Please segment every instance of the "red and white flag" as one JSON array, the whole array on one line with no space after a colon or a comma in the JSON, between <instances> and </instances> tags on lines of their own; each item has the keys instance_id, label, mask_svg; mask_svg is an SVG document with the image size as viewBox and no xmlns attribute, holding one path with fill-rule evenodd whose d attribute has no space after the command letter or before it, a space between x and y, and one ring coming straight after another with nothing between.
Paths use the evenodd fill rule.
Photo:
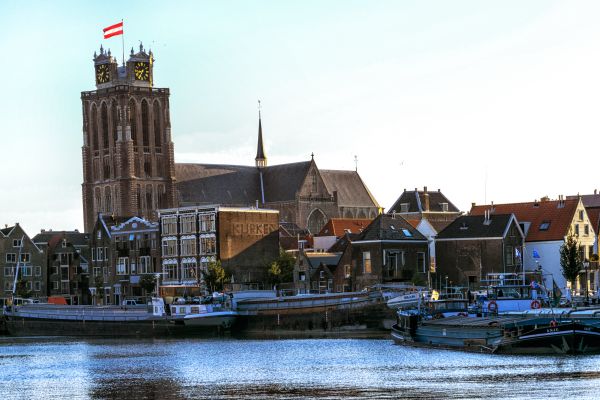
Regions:
<instances>
[{"instance_id":1,"label":"red and white flag","mask_svg":"<svg viewBox=\"0 0 600 400\"><path fill-rule=\"evenodd\" d=\"M110 26L103 29L104 35L104 39L123 34L123 21L122 21L118 23Z\"/></svg>"}]
</instances>

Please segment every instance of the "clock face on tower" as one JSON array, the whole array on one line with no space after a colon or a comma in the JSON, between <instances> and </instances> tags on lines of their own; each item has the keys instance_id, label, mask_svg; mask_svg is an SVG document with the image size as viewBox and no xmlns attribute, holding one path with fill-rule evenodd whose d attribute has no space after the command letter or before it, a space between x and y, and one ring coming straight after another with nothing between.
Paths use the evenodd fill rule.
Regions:
<instances>
[{"instance_id":1,"label":"clock face on tower","mask_svg":"<svg viewBox=\"0 0 600 400\"><path fill-rule=\"evenodd\" d=\"M109 65L107 64L96 65L96 80L97 84L105 83L109 81L110 79L110 72Z\"/></svg>"},{"instance_id":2,"label":"clock face on tower","mask_svg":"<svg viewBox=\"0 0 600 400\"><path fill-rule=\"evenodd\" d=\"M134 68L134 72L135 78L136 80L149 81L150 74L149 71L149 63L145 62L136 62Z\"/></svg>"}]
</instances>

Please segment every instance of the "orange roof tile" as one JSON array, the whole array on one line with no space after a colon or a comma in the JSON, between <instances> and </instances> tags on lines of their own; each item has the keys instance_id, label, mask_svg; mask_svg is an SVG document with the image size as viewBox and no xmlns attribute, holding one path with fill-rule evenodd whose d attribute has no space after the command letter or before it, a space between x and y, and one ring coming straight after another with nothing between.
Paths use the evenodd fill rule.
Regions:
<instances>
[{"instance_id":1,"label":"orange roof tile","mask_svg":"<svg viewBox=\"0 0 600 400\"><path fill-rule=\"evenodd\" d=\"M559 200L551 200L535 202L502 204L472 206L470 215L482 215L489 210L496 214L508 214L513 213L519 222L529 222L531 223L525 239L528 242L564 240L575 216L575 214L579 201L578 199L562 200L563 205L561 208ZM540 225L544 222L549 222L548 230L540 230Z\"/></svg>"},{"instance_id":2,"label":"orange roof tile","mask_svg":"<svg viewBox=\"0 0 600 400\"><path fill-rule=\"evenodd\" d=\"M316 236L335 236L339 238L347 232L355 234L360 232L370 224L374 220L370 219L358 219L336 218L331 218L327 223Z\"/></svg>"}]
</instances>

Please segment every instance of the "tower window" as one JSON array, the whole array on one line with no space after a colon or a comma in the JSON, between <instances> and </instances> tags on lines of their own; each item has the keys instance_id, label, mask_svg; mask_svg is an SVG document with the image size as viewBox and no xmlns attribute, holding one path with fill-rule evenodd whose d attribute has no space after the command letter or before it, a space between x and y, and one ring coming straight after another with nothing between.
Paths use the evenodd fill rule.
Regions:
<instances>
[{"instance_id":1,"label":"tower window","mask_svg":"<svg viewBox=\"0 0 600 400\"><path fill-rule=\"evenodd\" d=\"M129 104L130 118L131 138L134 142L134 149L137 149L136 142L135 144L137 137L137 118L136 105L135 100L131 99Z\"/></svg>"},{"instance_id":2,"label":"tower window","mask_svg":"<svg viewBox=\"0 0 600 400\"><path fill-rule=\"evenodd\" d=\"M98 134L97 113L97 109L95 103L92 107L91 120L91 133L93 146L93 150L96 151L98 150Z\"/></svg>"},{"instance_id":3,"label":"tower window","mask_svg":"<svg viewBox=\"0 0 600 400\"><path fill-rule=\"evenodd\" d=\"M317 191L317 175L316 171L313 171L311 175L311 191L312 193L316 193Z\"/></svg>"},{"instance_id":4,"label":"tower window","mask_svg":"<svg viewBox=\"0 0 600 400\"><path fill-rule=\"evenodd\" d=\"M143 152L149 152L149 119L148 104L146 100L143 100L142 103L142 127L143 145L144 147Z\"/></svg>"},{"instance_id":5,"label":"tower window","mask_svg":"<svg viewBox=\"0 0 600 400\"><path fill-rule=\"evenodd\" d=\"M118 139L118 128L119 122L118 111L118 107L116 102L113 102L112 109L112 123L113 137L114 143L116 143Z\"/></svg>"},{"instance_id":6,"label":"tower window","mask_svg":"<svg viewBox=\"0 0 600 400\"><path fill-rule=\"evenodd\" d=\"M101 109L101 118L102 136L103 148L105 152L107 151L109 147L108 114L107 107L106 103L103 103Z\"/></svg>"},{"instance_id":7,"label":"tower window","mask_svg":"<svg viewBox=\"0 0 600 400\"><path fill-rule=\"evenodd\" d=\"M154 135L156 151L158 153L162 152L161 151L162 142L161 137L162 133L161 124L161 116L159 102L155 100L153 107L154 130Z\"/></svg>"}]
</instances>

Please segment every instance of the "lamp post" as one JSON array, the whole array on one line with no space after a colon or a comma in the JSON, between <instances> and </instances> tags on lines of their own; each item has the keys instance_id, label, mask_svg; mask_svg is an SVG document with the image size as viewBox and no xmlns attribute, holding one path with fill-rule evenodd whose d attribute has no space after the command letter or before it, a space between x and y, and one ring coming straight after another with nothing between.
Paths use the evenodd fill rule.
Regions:
<instances>
[{"instance_id":1,"label":"lamp post","mask_svg":"<svg viewBox=\"0 0 600 400\"><path fill-rule=\"evenodd\" d=\"M583 264L585 272L585 295L586 301L585 299L586 305L589 303L588 290L588 284L589 278L588 274L589 268L590 263L587 260L583 262Z\"/></svg>"}]
</instances>

